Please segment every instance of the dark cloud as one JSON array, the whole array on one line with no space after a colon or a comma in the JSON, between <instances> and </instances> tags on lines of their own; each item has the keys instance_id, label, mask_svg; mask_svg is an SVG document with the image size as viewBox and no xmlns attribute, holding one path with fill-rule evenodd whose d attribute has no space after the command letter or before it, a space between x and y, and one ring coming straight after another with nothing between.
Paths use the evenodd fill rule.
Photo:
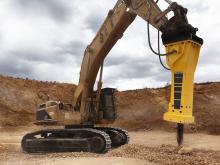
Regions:
<instances>
[{"instance_id":1,"label":"dark cloud","mask_svg":"<svg viewBox=\"0 0 220 165\"><path fill-rule=\"evenodd\" d=\"M101 25L104 20L102 19L104 19L103 16L97 13L90 13L92 14L85 19L86 25L87 28L91 30L92 30L93 33L99 32L98 31Z\"/></svg>"},{"instance_id":2,"label":"dark cloud","mask_svg":"<svg viewBox=\"0 0 220 165\"><path fill-rule=\"evenodd\" d=\"M157 72L154 76L153 74L152 76L155 81L162 82L164 81L169 82L171 79L171 72L162 68L160 68L160 70L159 68Z\"/></svg>"},{"instance_id":3,"label":"dark cloud","mask_svg":"<svg viewBox=\"0 0 220 165\"><path fill-rule=\"evenodd\" d=\"M148 61L150 60L146 58L137 58L137 59L125 57L121 56L121 58L114 58L108 57L105 62L105 67L113 67L117 68L118 72L117 73L107 77L111 78L109 79L128 78L133 78L137 79L145 77L150 77L154 75L158 71L154 68L157 68L156 64L152 61Z\"/></svg>"},{"instance_id":4,"label":"dark cloud","mask_svg":"<svg viewBox=\"0 0 220 165\"><path fill-rule=\"evenodd\" d=\"M71 54L71 55L76 57L78 56L82 57L80 56L83 56L85 48L86 48L86 44L80 41L69 41L71 42L66 43L68 44L62 45L61 49L61 53L64 54Z\"/></svg>"},{"instance_id":5,"label":"dark cloud","mask_svg":"<svg viewBox=\"0 0 220 165\"><path fill-rule=\"evenodd\" d=\"M70 7L61 1L59 0L17 0L12 2L16 4L15 6L19 6L20 7L15 9L20 9L27 14L26 12L36 12L37 15L42 14L46 12L47 14L55 20L60 22L67 21L68 21L71 15L72 15L72 11Z\"/></svg>"},{"instance_id":6,"label":"dark cloud","mask_svg":"<svg viewBox=\"0 0 220 165\"><path fill-rule=\"evenodd\" d=\"M123 74L123 77L126 78L140 78L152 76L155 72L155 64L151 62L149 62L147 58L143 59L130 59L127 63L126 62L124 66L125 74Z\"/></svg>"},{"instance_id":7,"label":"dark cloud","mask_svg":"<svg viewBox=\"0 0 220 165\"><path fill-rule=\"evenodd\" d=\"M33 75L32 74L34 69L32 63L28 62L23 60L18 57L17 58L12 56L8 56L8 58L1 59L0 64L0 68L1 74L10 76L21 77L30 77L30 79Z\"/></svg>"},{"instance_id":8,"label":"dark cloud","mask_svg":"<svg viewBox=\"0 0 220 165\"><path fill-rule=\"evenodd\" d=\"M0 68L1 74L6 75L17 77L23 77L36 78L43 79L36 73L38 73L37 69L39 65L45 64L49 64L52 66L57 66L55 65L67 67L66 65L78 67L80 67L81 61L83 57L84 50L85 44L82 43L84 42L76 41L72 41L60 46L53 49L54 50L50 52L44 51L39 51L32 49L21 49L13 50L6 52L7 56L2 54L0 57L2 57L0 61ZM70 63L69 59L72 59L74 63ZM46 70L43 72L47 72Z\"/></svg>"},{"instance_id":9,"label":"dark cloud","mask_svg":"<svg viewBox=\"0 0 220 165\"><path fill-rule=\"evenodd\" d=\"M150 78L158 82L169 82L171 78L171 76L170 71L165 70L161 65L157 56L153 56L152 58L148 56L142 57L129 57L125 55L120 54L112 57L110 55L106 58L105 63L105 67L107 68L109 67L116 70L115 74L110 75L106 75L105 70L104 68L104 77L105 81L111 84L117 84L117 80L123 79L127 81L129 81L129 79L136 79L137 81L140 79L147 78L145 79Z\"/></svg>"},{"instance_id":10,"label":"dark cloud","mask_svg":"<svg viewBox=\"0 0 220 165\"><path fill-rule=\"evenodd\" d=\"M117 55L113 57L112 58L110 54L108 57L107 55L105 62L104 62L106 67L113 66L118 66L119 65L127 62L127 58L123 57L123 55Z\"/></svg>"},{"instance_id":11,"label":"dark cloud","mask_svg":"<svg viewBox=\"0 0 220 165\"><path fill-rule=\"evenodd\" d=\"M66 58L61 54L56 53L58 52L39 52L32 50L14 50L8 53L13 57L11 58L18 58L22 59L26 61L32 62L36 62L40 63L40 62L44 63L48 63L52 64L61 63L65 62Z\"/></svg>"},{"instance_id":12,"label":"dark cloud","mask_svg":"<svg viewBox=\"0 0 220 165\"><path fill-rule=\"evenodd\" d=\"M77 67L80 67L83 57L85 49L86 49L86 44L80 41L72 41L60 46L60 50L57 52L61 55L62 55L65 59L67 55L72 57L73 59L74 57L75 65L76 63Z\"/></svg>"}]
</instances>

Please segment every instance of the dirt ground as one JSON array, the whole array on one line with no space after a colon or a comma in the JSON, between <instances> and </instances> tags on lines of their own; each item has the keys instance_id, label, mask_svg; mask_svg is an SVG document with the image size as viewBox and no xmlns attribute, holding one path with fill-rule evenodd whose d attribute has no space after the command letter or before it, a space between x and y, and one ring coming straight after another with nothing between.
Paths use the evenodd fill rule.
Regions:
<instances>
[{"instance_id":1,"label":"dirt ground","mask_svg":"<svg viewBox=\"0 0 220 165\"><path fill-rule=\"evenodd\" d=\"M185 134L184 147L188 153L177 153L181 149L176 145L175 133L170 133L165 131L153 130L145 130L130 132L131 140L129 144L115 149L111 149L108 153L103 154L81 153L67 153L45 154L26 154L21 151L20 146L20 140L24 134L33 130L30 128L21 127L15 130L16 129L7 128L1 129L0 144L0 164L11 165L17 164L18 165L54 165L63 164L68 165L72 164L87 165L96 165L96 164L103 165L151 165L157 164L166 165L173 165L177 164L182 165L220 165L220 136L216 135L209 135L201 133L190 133Z\"/></svg>"}]
</instances>

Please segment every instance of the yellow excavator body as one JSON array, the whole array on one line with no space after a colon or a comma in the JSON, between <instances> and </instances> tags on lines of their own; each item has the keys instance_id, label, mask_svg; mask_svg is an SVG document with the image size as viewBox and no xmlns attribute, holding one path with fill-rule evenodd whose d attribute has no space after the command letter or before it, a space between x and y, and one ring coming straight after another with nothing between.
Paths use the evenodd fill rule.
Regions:
<instances>
[{"instance_id":1,"label":"yellow excavator body","mask_svg":"<svg viewBox=\"0 0 220 165\"><path fill-rule=\"evenodd\" d=\"M150 48L155 55L167 57L167 63L171 70L172 74L171 100L169 104L169 110L164 116L164 120L178 123L177 126L177 141L179 145L182 143L183 137L184 123L191 123L195 120L192 115L193 99L193 84L194 74L198 59L199 53L203 40L196 35L197 29L188 23L187 14L187 9L175 2L169 0L165 0L169 5L163 12L155 0L118 0L114 8L110 10L105 20L92 41L85 50L81 66L79 82L74 94L72 103L64 103L60 101L50 101L40 105L37 111L37 122L34 124L43 125L47 125L64 126L64 129L46 129L26 134L22 139L21 144L23 151L30 153L67 152L76 152L80 151L101 153L105 153L112 147L119 147L129 142L129 136L126 130L113 127L101 127L100 124L111 124L117 119L117 110L115 104L114 94L116 90L112 88L102 88L102 71L105 58L113 47L123 35L128 27L135 19L138 16L148 23L148 40ZM162 41L166 48L166 54L160 54L160 51L156 52L152 49L150 42L149 23L158 30L158 37L161 30L162 34ZM94 86L100 69L98 87L94 91ZM171 12L175 13L173 17L169 19L166 15Z\"/></svg>"}]
</instances>

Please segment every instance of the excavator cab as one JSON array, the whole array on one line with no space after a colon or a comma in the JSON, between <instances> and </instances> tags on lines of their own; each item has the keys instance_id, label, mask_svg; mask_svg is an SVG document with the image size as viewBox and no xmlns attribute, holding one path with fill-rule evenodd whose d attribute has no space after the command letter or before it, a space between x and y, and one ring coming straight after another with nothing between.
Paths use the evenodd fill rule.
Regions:
<instances>
[{"instance_id":1,"label":"excavator cab","mask_svg":"<svg viewBox=\"0 0 220 165\"><path fill-rule=\"evenodd\" d=\"M48 122L50 123L56 121L52 119L56 118L58 105L59 105L59 102L55 101L49 101L39 105L37 109L36 116L36 118L37 122L35 122L36 124L39 123L48 123Z\"/></svg>"},{"instance_id":2,"label":"excavator cab","mask_svg":"<svg viewBox=\"0 0 220 165\"><path fill-rule=\"evenodd\" d=\"M72 117L75 117L79 116L77 112L75 112L71 103L65 103L58 101L48 101L44 103L39 105L37 109L36 116L36 122L33 124L40 125L61 125L70 121Z\"/></svg>"},{"instance_id":3,"label":"excavator cab","mask_svg":"<svg viewBox=\"0 0 220 165\"><path fill-rule=\"evenodd\" d=\"M73 118L79 118L80 112L80 111L74 109L71 103L66 103L59 101L48 101L44 103L39 105L37 109L36 115L36 119L37 121L33 124L40 125L55 125L60 124L60 125L64 124L69 125L69 123L65 121L70 120ZM101 90L99 106L98 112L99 114L99 118L100 122L105 123L113 123L116 118L115 98L114 94L116 90L117 89L111 88L105 88ZM93 100L88 108L93 111L95 110L96 101L94 100ZM97 92L94 92L94 99L96 96Z\"/></svg>"}]
</instances>

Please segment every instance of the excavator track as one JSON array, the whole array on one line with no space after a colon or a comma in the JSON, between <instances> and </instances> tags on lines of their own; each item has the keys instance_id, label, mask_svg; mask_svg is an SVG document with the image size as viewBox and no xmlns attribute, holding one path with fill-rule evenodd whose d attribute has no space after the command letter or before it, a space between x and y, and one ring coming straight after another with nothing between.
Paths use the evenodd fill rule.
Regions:
<instances>
[{"instance_id":1,"label":"excavator track","mask_svg":"<svg viewBox=\"0 0 220 165\"><path fill-rule=\"evenodd\" d=\"M98 130L106 132L110 137L112 142L111 146L114 147L118 147L129 143L130 138L128 133L127 131L120 128L106 127L95 127L95 129L99 129Z\"/></svg>"},{"instance_id":2,"label":"excavator track","mask_svg":"<svg viewBox=\"0 0 220 165\"><path fill-rule=\"evenodd\" d=\"M103 131L91 128L81 128L79 129L65 129L45 130L37 131L32 133L26 134L23 138L21 144L23 151L27 152L28 153L41 153L62 152L78 152L82 151L85 152L104 153L108 151L111 147L111 140L108 134Z\"/></svg>"},{"instance_id":3,"label":"excavator track","mask_svg":"<svg viewBox=\"0 0 220 165\"><path fill-rule=\"evenodd\" d=\"M70 126L65 126L66 129L81 128L91 128L101 131L103 131L109 135L111 140L111 147L119 147L123 145L128 144L130 139L128 132L125 130L120 128L108 127L96 127L93 125L88 125L84 126L80 125L75 125L77 126L73 125L74 126L68 125Z\"/></svg>"}]
</instances>

